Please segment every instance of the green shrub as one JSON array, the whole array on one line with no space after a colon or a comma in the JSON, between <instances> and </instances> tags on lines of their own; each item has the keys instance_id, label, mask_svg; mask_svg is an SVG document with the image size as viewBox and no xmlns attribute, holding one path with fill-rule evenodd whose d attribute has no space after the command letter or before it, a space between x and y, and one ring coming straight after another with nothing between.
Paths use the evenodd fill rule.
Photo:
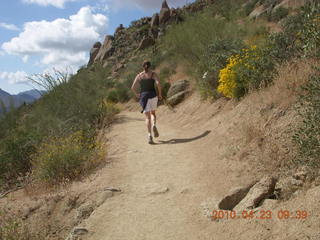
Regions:
<instances>
[{"instance_id":1,"label":"green shrub","mask_svg":"<svg viewBox=\"0 0 320 240\"><path fill-rule=\"evenodd\" d=\"M79 176L84 170L85 163L88 161L91 151L93 151L95 146L93 145L88 145L89 141L80 131L65 137L49 137L38 146L37 151L32 157L33 172L35 177L43 182L58 182L64 180L69 180Z\"/></svg>"},{"instance_id":2,"label":"green shrub","mask_svg":"<svg viewBox=\"0 0 320 240\"><path fill-rule=\"evenodd\" d=\"M311 77L309 82L303 87L301 96L300 97L300 101L299 112L303 120L300 126L297 130L294 136L294 140L298 147L298 154L295 159L295 163L302 165L307 165L316 168L320 168L320 158L319 160L320 152L320 93L320 68L318 68L317 73Z\"/></svg>"}]
</instances>

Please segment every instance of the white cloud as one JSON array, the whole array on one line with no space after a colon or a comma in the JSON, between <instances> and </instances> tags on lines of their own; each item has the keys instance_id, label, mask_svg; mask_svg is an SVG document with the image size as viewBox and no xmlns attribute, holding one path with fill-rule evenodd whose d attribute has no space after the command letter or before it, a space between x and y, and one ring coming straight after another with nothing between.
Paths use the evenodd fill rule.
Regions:
<instances>
[{"instance_id":1,"label":"white cloud","mask_svg":"<svg viewBox=\"0 0 320 240\"><path fill-rule=\"evenodd\" d=\"M58 8L64 8L65 4L68 2L77 1L75 0L23 0L23 2L30 4L36 4L42 6L47 6L51 5Z\"/></svg>"},{"instance_id":2,"label":"white cloud","mask_svg":"<svg viewBox=\"0 0 320 240\"><path fill-rule=\"evenodd\" d=\"M23 83L29 82L28 81L27 76L28 76L26 72L22 71L18 71L16 72L0 72L0 79L6 80L9 81L10 84Z\"/></svg>"},{"instance_id":3,"label":"white cloud","mask_svg":"<svg viewBox=\"0 0 320 240\"><path fill-rule=\"evenodd\" d=\"M12 24L4 23L5 22L0 22L0 27L4 28L8 30L19 31L19 29L16 25Z\"/></svg>"},{"instance_id":4,"label":"white cloud","mask_svg":"<svg viewBox=\"0 0 320 240\"><path fill-rule=\"evenodd\" d=\"M77 67L86 63L89 60L87 56L93 43L102 38L106 31L108 24L108 19L105 15L99 14L94 14L92 8L87 6L80 9L77 14L70 16L69 19L64 19L60 18L53 21L40 21L28 22L24 24L24 30L20 33L18 37L13 38L8 42L2 44L2 49L10 54L19 55L26 60L31 56L39 56L42 58L41 63L50 67L68 67L66 66Z\"/></svg>"}]
</instances>

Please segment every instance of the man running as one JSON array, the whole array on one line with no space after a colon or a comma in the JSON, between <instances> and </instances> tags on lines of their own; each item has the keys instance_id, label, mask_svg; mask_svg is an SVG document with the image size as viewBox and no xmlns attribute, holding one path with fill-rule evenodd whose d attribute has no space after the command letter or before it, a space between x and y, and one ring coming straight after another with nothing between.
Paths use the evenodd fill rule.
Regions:
<instances>
[{"instance_id":1,"label":"man running","mask_svg":"<svg viewBox=\"0 0 320 240\"><path fill-rule=\"evenodd\" d=\"M153 143L153 140L151 132L151 126L155 137L159 137L159 133L156 126L156 111L158 100L162 100L161 86L159 78L156 73L151 70L151 64L149 61L145 61L142 66L143 66L144 71L138 74L135 79L133 83L131 88L134 93L139 100L142 109L141 113L145 113L148 132L148 143L151 144ZM140 93L137 93L135 89L138 84L140 87ZM157 86L158 94L156 90L155 85ZM152 122L152 127L151 125Z\"/></svg>"}]
</instances>

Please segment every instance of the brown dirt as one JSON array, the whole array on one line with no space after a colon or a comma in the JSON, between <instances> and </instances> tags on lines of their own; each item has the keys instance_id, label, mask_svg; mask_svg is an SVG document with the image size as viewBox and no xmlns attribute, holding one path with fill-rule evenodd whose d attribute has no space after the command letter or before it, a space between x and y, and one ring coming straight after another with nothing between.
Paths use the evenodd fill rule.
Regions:
<instances>
[{"instance_id":1,"label":"brown dirt","mask_svg":"<svg viewBox=\"0 0 320 240\"><path fill-rule=\"evenodd\" d=\"M278 240L309 239L320 240L320 223L319 219L320 207L320 188L315 186L309 190L303 188L293 195L289 201L282 201L268 208L272 213L272 219L247 219L225 220L217 222L209 221L204 215L202 204L213 199L218 199L227 194L232 188L250 183L266 174L281 175L285 167L289 162L293 153L288 128L296 123L297 119L291 103L280 104L287 98L270 98L275 87L251 94L240 102L221 99L212 104L201 102L197 94L193 94L189 99L177 107L174 112L164 106L159 109L158 127L161 135L154 145L148 145L143 117L139 112L136 103L131 102L119 116L107 134L108 140L108 149L107 164L89 177L80 182L71 183L68 187L45 193L26 193L25 189L12 193L0 201L0 205L14 210L27 208L29 212L25 222L36 231L51 226L47 239L64 239L74 226L82 226L88 229L89 233L81 238L85 240L130 240L183 239L198 240L215 239L220 240L235 239L240 240L255 239L259 240L270 239ZM277 214L280 209L289 210L293 214L300 210L306 210L310 215L304 220L293 219L279 220ZM92 205L94 210L90 216L77 219L76 217L80 208L88 204ZM123 193L116 193L100 202L106 187L120 188ZM256 216L262 215L258 211Z\"/></svg>"}]
</instances>

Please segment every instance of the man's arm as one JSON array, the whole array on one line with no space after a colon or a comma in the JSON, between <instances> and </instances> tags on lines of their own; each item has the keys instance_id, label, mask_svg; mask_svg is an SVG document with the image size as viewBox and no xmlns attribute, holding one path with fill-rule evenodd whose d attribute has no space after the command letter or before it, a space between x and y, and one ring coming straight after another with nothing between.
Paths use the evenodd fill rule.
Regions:
<instances>
[{"instance_id":1,"label":"man's arm","mask_svg":"<svg viewBox=\"0 0 320 240\"><path fill-rule=\"evenodd\" d=\"M139 96L141 95L136 92L136 87L140 79L140 74L138 74L135 79L132 85L131 89L134 93L137 98L141 97Z\"/></svg>"},{"instance_id":2,"label":"man's arm","mask_svg":"<svg viewBox=\"0 0 320 240\"><path fill-rule=\"evenodd\" d=\"M155 80L156 84L158 90L159 100L162 100L163 99L162 95L161 88L160 80L157 74L154 72L153 76Z\"/></svg>"}]
</instances>

